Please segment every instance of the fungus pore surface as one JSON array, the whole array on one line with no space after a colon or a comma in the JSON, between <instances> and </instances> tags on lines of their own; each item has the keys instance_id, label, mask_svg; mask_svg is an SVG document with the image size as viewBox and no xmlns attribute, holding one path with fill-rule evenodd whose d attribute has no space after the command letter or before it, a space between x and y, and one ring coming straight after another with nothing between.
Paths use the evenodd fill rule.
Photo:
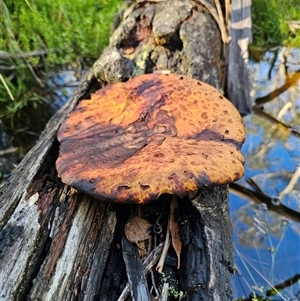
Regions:
<instances>
[{"instance_id":1,"label":"fungus pore surface","mask_svg":"<svg viewBox=\"0 0 300 301\"><path fill-rule=\"evenodd\" d=\"M157 199L162 193L175 194L182 197L204 185L217 185L230 183L242 177L244 172L244 160L240 150L245 138L245 132L241 117L235 107L214 88L200 81L184 76L172 74L147 74L132 79L125 83L118 83L106 86L91 95L91 99L82 100L66 119L59 129L60 153L56 163L57 171L63 182L81 191L101 200L113 202L129 202L142 204Z\"/></svg>"}]
</instances>

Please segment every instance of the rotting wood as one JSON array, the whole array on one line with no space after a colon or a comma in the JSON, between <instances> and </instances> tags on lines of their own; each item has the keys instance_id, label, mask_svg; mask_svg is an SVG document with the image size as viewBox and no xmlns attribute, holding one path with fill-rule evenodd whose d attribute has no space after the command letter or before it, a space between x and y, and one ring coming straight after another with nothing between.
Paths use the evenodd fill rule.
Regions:
<instances>
[{"instance_id":1,"label":"rotting wood","mask_svg":"<svg viewBox=\"0 0 300 301\"><path fill-rule=\"evenodd\" d=\"M143 262L144 273L146 276L149 272L159 260L159 257L162 251L163 246L161 242L156 248L154 248L148 256ZM128 296L130 292L130 288L129 283L127 283L120 296L117 301L125 301Z\"/></svg>"},{"instance_id":2,"label":"rotting wood","mask_svg":"<svg viewBox=\"0 0 300 301\"><path fill-rule=\"evenodd\" d=\"M127 239L128 238L123 237L121 243L122 241L122 250L128 278L130 285L132 294L131 294L133 301L150 301L151 299L147 283L147 280L145 276L144 271L141 260L138 256L138 253L134 245L131 244Z\"/></svg>"},{"instance_id":3,"label":"rotting wood","mask_svg":"<svg viewBox=\"0 0 300 301\"><path fill-rule=\"evenodd\" d=\"M127 16L112 35L110 44L97 61L87 78L65 107L56 114L49 123L37 144L27 155L1 189L0 198L0 278L5 280L0 286L1 291L0 300L117 300L127 280L121 247L125 224L135 206L110 204L103 203L81 194L62 184L57 176L54 164L58 154L58 145L56 134L59 126L78 101L102 85L118 81L123 81L140 74L164 70L187 75L199 79L220 89L222 81L222 71L220 67L222 43L218 26L208 11L196 1L168 1L158 2L143 2ZM231 227L228 212L228 194L227 187L204 188L197 193L179 201L180 214L177 218L180 222L180 233L182 237L183 245L180 271L176 269L176 257L170 252L164 267L173 271L172 277L178 289L184 293L184 300L232 300L231 279L233 261L232 254ZM168 217L169 197L165 197L140 209L153 226L158 218L165 233ZM158 240L163 240L163 236L156 235Z\"/></svg>"}]
</instances>

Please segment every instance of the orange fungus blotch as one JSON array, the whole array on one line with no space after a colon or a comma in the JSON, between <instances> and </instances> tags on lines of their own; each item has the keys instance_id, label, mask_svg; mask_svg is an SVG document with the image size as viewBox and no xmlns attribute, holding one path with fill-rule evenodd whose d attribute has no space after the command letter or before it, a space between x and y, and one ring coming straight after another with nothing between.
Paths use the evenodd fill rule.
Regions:
<instances>
[{"instance_id":1,"label":"orange fungus blotch","mask_svg":"<svg viewBox=\"0 0 300 301\"><path fill-rule=\"evenodd\" d=\"M240 149L245 138L245 131L240 115L233 105L220 94L215 88L191 78L173 74L147 74L132 79L125 83L118 83L104 87L91 96L91 99L82 100L61 126L58 135L60 143L60 153L56 163L57 171L63 182L81 191L101 200L115 202L129 202L142 204L156 199L163 193L175 194L182 197L204 185L218 185L233 182L242 177L244 172L244 161Z\"/></svg>"}]
</instances>

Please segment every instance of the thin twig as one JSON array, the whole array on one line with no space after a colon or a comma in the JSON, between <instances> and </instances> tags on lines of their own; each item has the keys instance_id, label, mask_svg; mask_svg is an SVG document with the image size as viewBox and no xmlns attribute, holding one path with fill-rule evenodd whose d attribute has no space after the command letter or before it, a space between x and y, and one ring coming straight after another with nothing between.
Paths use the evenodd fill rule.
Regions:
<instances>
[{"instance_id":1,"label":"thin twig","mask_svg":"<svg viewBox=\"0 0 300 301\"><path fill-rule=\"evenodd\" d=\"M229 40L228 32L226 26L226 22L225 24L223 13L221 8L220 1L218 0L214 0L215 4L215 5L217 9L219 20L219 26L221 33L221 37L224 44L228 44L230 39Z\"/></svg>"},{"instance_id":2,"label":"thin twig","mask_svg":"<svg viewBox=\"0 0 300 301\"><path fill-rule=\"evenodd\" d=\"M166 236L163 248L160 259L157 265L156 270L158 273L162 273L163 268L164 264L167 254L170 244L170 232L169 228L170 218L169 220L166 235Z\"/></svg>"},{"instance_id":3,"label":"thin twig","mask_svg":"<svg viewBox=\"0 0 300 301\"><path fill-rule=\"evenodd\" d=\"M229 34L229 25L230 27L229 21L230 23L229 19L231 8L230 0L225 0L225 23L227 27L227 31Z\"/></svg>"},{"instance_id":4,"label":"thin twig","mask_svg":"<svg viewBox=\"0 0 300 301\"><path fill-rule=\"evenodd\" d=\"M44 50L46 49L33 51L23 52L9 52L0 50L0 56L2 60L14 58L22 58L27 57L25 58L31 57L42 56L46 55L50 53L56 53L61 51L67 49L66 47L57 49L49 50Z\"/></svg>"},{"instance_id":5,"label":"thin twig","mask_svg":"<svg viewBox=\"0 0 300 301\"><path fill-rule=\"evenodd\" d=\"M293 129L293 127L286 124L278 120L272 116L264 112L263 110L256 106L253 106L252 109L253 113L259 116L261 116L268 120L269 121L273 123L275 123L281 126L285 129L290 131L290 133L294 135L299 137L300 135L300 134L297 130Z\"/></svg>"},{"instance_id":6,"label":"thin twig","mask_svg":"<svg viewBox=\"0 0 300 301\"><path fill-rule=\"evenodd\" d=\"M14 147L10 147L10 148L4 150L0 150L0 156L3 156L9 154L14 153L18 151L18 148Z\"/></svg>"},{"instance_id":7,"label":"thin twig","mask_svg":"<svg viewBox=\"0 0 300 301\"><path fill-rule=\"evenodd\" d=\"M215 7L211 5L212 4L205 0L198 0L209 12L215 20L219 27L221 33L221 37L224 44L230 43L229 42L229 37L226 28L226 24L224 23L224 19L220 4L219 0L215 0Z\"/></svg>"},{"instance_id":8,"label":"thin twig","mask_svg":"<svg viewBox=\"0 0 300 301\"><path fill-rule=\"evenodd\" d=\"M255 99L255 107L261 106L261 105L271 101L272 100L284 92L299 81L300 77L300 72L298 69L298 71L294 73L294 74L287 78L285 84L284 84L280 87L276 89L267 95L259 98Z\"/></svg>"},{"instance_id":9,"label":"thin twig","mask_svg":"<svg viewBox=\"0 0 300 301\"><path fill-rule=\"evenodd\" d=\"M155 292L156 296L160 295L159 294L159 292L156 286L154 273L152 269L150 271L152 286L152 288ZM151 294L151 291L150 292Z\"/></svg>"},{"instance_id":10,"label":"thin twig","mask_svg":"<svg viewBox=\"0 0 300 301\"><path fill-rule=\"evenodd\" d=\"M284 196L292 191L297 183L300 176L300 165L298 165L289 182L289 183L283 191L281 191L278 197L280 201L281 201Z\"/></svg>"},{"instance_id":11,"label":"thin twig","mask_svg":"<svg viewBox=\"0 0 300 301\"><path fill-rule=\"evenodd\" d=\"M277 119L280 121L282 121L284 116L287 112L288 110L292 108L292 102L290 101L286 103L281 109L277 116Z\"/></svg>"},{"instance_id":12,"label":"thin twig","mask_svg":"<svg viewBox=\"0 0 300 301\"><path fill-rule=\"evenodd\" d=\"M257 185L252 182L253 183L249 183L255 191L253 191L236 183L232 183L229 185L230 189L230 192L241 197L242 198L247 200L252 201L258 204L265 204L270 211L276 212L282 216L297 222L299 223L300 221L300 213L282 204L274 205L271 198L268 196L262 193L260 189ZM256 185L257 189L252 185Z\"/></svg>"}]
</instances>

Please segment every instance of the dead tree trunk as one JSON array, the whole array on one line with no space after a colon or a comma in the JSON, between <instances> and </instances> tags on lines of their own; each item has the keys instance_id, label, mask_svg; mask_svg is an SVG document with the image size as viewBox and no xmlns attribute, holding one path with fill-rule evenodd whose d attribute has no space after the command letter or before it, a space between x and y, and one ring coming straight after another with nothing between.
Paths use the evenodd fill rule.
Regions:
<instances>
[{"instance_id":1,"label":"dead tree trunk","mask_svg":"<svg viewBox=\"0 0 300 301\"><path fill-rule=\"evenodd\" d=\"M239 110L241 114L245 115L249 113L251 109L250 91L248 75L248 61L249 57L248 48L249 43L252 43L251 20L251 1L233 0L231 10L230 37L231 38L228 51L228 66L227 89L227 93L230 99Z\"/></svg>"},{"instance_id":2,"label":"dead tree trunk","mask_svg":"<svg viewBox=\"0 0 300 301\"><path fill-rule=\"evenodd\" d=\"M27 155L0 190L0 300L117 300L127 281L121 241L124 235L124 226L129 216L137 210L155 227L162 227L162 232L154 231L158 242L163 241L167 222L170 199L164 196L155 202L138 209L132 205L121 205L104 203L82 194L63 184L57 176L55 166L59 145L56 134L60 124L79 101L96 89L108 83L125 80L141 74L164 70L187 75L201 80L219 88L222 82L221 57L221 39L218 27L208 11L197 1L142 1L132 8L111 37L110 44L95 64L87 79L81 86L70 101L51 119L37 144ZM233 262L231 226L229 218L228 201L228 191L226 185L217 187L204 187L196 193L179 201L179 207L175 216L180 225L180 233L183 244L180 270L176 269L176 258L171 249L165 263L164 276L154 274L155 282L158 289L167 282L169 286L169 300L182 293L186 297L182 300L232 300L231 277ZM149 300L137 297L133 296L133 300Z\"/></svg>"}]
</instances>

